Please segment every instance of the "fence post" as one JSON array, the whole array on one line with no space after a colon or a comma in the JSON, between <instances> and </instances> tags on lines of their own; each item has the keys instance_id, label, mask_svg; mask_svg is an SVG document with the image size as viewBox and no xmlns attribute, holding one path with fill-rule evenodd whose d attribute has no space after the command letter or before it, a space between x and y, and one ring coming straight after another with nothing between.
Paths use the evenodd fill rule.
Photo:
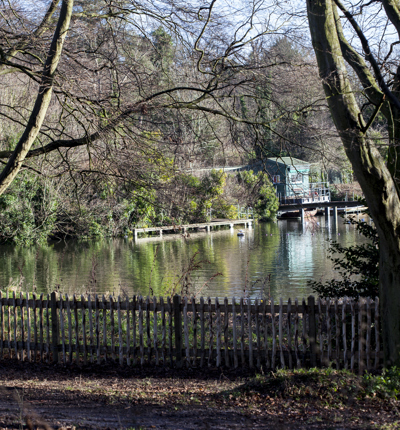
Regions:
<instances>
[{"instance_id":1,"label":"fence post","mask_svg":"<svg viewBox=\"0 0 400 430\"><path fill-rule=\"evenodd\" d=\"M176 294L173 298L174 319L175 341L176 367L179 368L183 366L182 357L182 318L180 310L181 297Z\"/></svg>"},{"instance_id":2,"label":"fence post","mask_svg":"<svg viewBox=\"0 0 400 430\"><path fill-rule=\"evenodd\" d=\"M310 350L311 366L316 367L317 362L316 357L317 359L316 329L315 310L315 298L312 296L308 296L308 302L309 326L309 334Z\"/></svg>"},{"instance_id":3,"label":"fence post","mask_svg":"<svg viewBox=\"0 0 400 430\"><path fill-rule=\"evenodd\" d=\"M52 359L53 363L58 363L58 355L59 331L57 311L57 301L56 292L52 292L51 295L51 300L50 307L51 305L52 333Z\"/></svg>"}]
</instances>

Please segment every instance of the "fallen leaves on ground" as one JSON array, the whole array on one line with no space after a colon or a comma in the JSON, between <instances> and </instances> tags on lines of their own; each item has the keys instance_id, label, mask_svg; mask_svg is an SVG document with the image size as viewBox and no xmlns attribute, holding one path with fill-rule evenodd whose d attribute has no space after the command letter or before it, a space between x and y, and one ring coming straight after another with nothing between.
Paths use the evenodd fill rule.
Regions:
<instances>
[{"instance_id":1,"label":"fallen leaves on ground","mask_svg":"<svg viewBox=\"0 0 400 430\"><path fill-rule=\"evenodd\" d=\"M0 428L35 428L28 425L50 426L54 428L80 428L145 429L149 428L180 429L289 429L400 429L400 402L390 399L382 399L360 395L359 377L348 375L344 378L334 372L328 377L292 374L288 373L284 378L272 374L256 375L249 371L229 371L217 369L186 369L122 368L115 364L69 367L2 361L0 365L0 374L3 382L0 392Z\"/></svg>"}]
</instances>

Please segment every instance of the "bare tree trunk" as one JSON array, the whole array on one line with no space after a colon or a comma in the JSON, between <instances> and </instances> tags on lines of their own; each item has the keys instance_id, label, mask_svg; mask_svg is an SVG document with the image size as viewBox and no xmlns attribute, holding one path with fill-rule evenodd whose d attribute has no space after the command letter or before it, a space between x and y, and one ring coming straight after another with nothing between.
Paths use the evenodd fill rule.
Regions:
<instances>
[{"instance_id":1,"label":"bare tree trunk","mask_svg":"<svg viewBox=\"0 0 400 430\"><path fill-rule=\"evenodd\" d=\"M42 75L41 83L35 103L27 125L7 164L0 175L0 196L7 189L21 168L23 162L27 154L35 140L41 128L51 100L54 78L61 55L65 38L69 29L73 6L73 0L63 0L58 22L46 61Z\"/></svg>"},{"instance_id":2,"label":"bare tree trunk","mask_svg":"<svg viewBox=\"0 0 400 430\"><path fill-rule=\"evenodd\" d=\"M34 38L38 38L43 35L47 28L55 11L56 11L59 0L52 0L45 15L35 31L33 33ZM28 42L27 40L20 43L5 53L2 59L2 64L0 64L0 75L8 73L10 68L9 61L17 55L19 51L24 49Z\"/></svg>"},{"instance_id":3,"label":"bare tree trunk","mask_svg":"<svg viewBox=\"0 0 400 430\"><path fill-rule=\"evenodd\" d=\"M309 24L314 48L316 55L319 69L331 114L343 143L344 148L365 195L370 212L375 222L380 240L380 291L383 339L385 362L385 366L400 365L400 202L395 182L383 159L368 136L362 116L348 79L335 21L335 5L332 0L307 0Z\"/></svg>"}]
</instances>

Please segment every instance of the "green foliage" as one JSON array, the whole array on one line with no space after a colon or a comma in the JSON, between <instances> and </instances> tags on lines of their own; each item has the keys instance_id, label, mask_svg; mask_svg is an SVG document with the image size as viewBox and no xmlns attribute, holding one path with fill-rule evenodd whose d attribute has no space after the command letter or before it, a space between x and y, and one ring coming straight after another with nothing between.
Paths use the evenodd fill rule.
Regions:
<instances>
[{"instance_id":1,"label":"green foliage","mask_svg":"<svg viewBox=\"0 0 400 430\"><path fill-rule=\"evenodd\" d=\"M389 369L383 369L382 374L380 375L376 375L366 374L364 377L364 382L366 385L366 390L369 395L374 397L377 396L381 398L393 398L397 400L400 398L400 369L397 367L392 367Z\"/></svg>"},{"instance_id":2,"label":"green foliage","mask_svg":"<svg viewBox=\"0 0 400 430\"><path fill-rule=\"evenodd\" d=\"M156 213L154 205L156 195L154 190L142 187L132 192L130 199L124 202L124 206L123 217L127 219L128 226L129 225L145 227L145 226L152 225L156 217Z\"/></svg>"},{"instance_id":3,"label":"green foliage","mask_svg":"<svg viewBox=\"0 0 400 430\"><path fill-rule=\"evenodd\" d=\"M1 221L0 232L0 241L5 242L12 242L19 245L30 245L34 243L43 243L52 232L55 226L57 210L59 205L59 200L53 189L51 184L46 182L29 172L25 172L16 178L7 192L0 197L0 217Z\"/></svg>"},{"instance_id":4,"label":"green foliage","mask_svg":"<svg viewBox=\"0 0 400 430\"><path fill-rule=\"evenodd\" d=\"M283 399L292 398L299 400L303 398L312 398L320 400L329 404L333 401L336 403L347 402L350 396L358 396L363 393L362 379L358 376L346 370L324 369L310 368L312 369L302 369L292 370L280 369L267 376L255 378L243 386L243 390L249 392L268 393L269 396L283 398Z\"/></svg>"},{"instance_id":5,"label":"green foliage","mask_svg":"<svg viewBox=\"0 0 400 430\"><path fill-rule=\"evenodd\" d=\"M139 185L135 182L126 181L123 187L111 179L97 182L78 195L68 183L59 183L56 189L53 182L44 180L29 172L19 176L7 193L0 197L1 218L0 233L0 240L4 242L9 241L19 244L43 243L50 238L77 237L81 240L129 235L133 228L162 225L178 225L184 223L204 222L212 218L236 219L238 215L238 198L232 194L232 188L243 200L246 207L253 207L257 215L263 219L272 219L275 215L278 205L274 190L266 175L262 173L255 175L251 172L243 172L239 179L228 175L221 171L212 170L207 176L197 177L187 173L171 174L171 166L168 160L162 165L157 158L158 172L153 172L148 185Z\"/></svg>"},{"instance_id":6,"label":"green foliage","mask_svg":"<svg viewBox=\"0 0 400 430\"><path fill-rule=\"evenodd\" d=\"M213 204L213 210L212 214L214 218L238 219L238 209L236 205L229 204L225 199L221 197L221 198L217 199Z\"/></svg>"},{"instance_id":7,"label":"green foliage","mask_svg":"<svg viewBox=\"0 0 400 430\"><path fill-rule=\"evenodd\" d=\"M333 261L335 269L342 278L338 280L334 279L324 283L316 281L308 281L311 288L322 297L350 297L354 298L365 297L376 297L379 293L378 287L379 281L379 243L375 226L369 224L363 221L354 220L350 218L350 222L355 225L358 231L364 236L370 240L368 243L347 247L343 247L338 243L332 240L328 250L329 254L329 258ZM340 255L338 258L334 255Z\"/></svg>"},{"instance_id":8,"label":"green foliage","mask_svg":"<svg viewBox=\"0 0 400 430\"><path fill-rule=\"evenodd\" d=\"M183 174L176 178L176 185L182 191L180 196L187 196L186 199L180 200L182 206L175 205L172 211L175 219L180 218L184 222L190 223L207 221L209 214L209 210L214 207L215 203L219 202L217 205L220 216L226 216L223 210L224 202L220 199L224 191L227 175L220 171L212 170L209 175L199 178L189 174ZM229 212L229 204L224 206Z\"/></svg>"},{"instance_id":9,"label":"green foliage","mask_svg":"<svg viewBox=\"0 0 400 430\"><path fill-rule=\"evenodd\" d=\"M280 369L268 376L258 376L251 380L241 387L242 391L251 392L268 393L270 396L282 398L294 398L299 400L303 397L319 399L329 403L333 402L336 404L343 402L347 404L349 397L359 398L372 397L399 399L400 391L400 369L396 367L389 369L383 369L382 373L378 375L367 374L359 376L347 370L338 370L330 368L324 369L306 369L290 370Z\"/></svg>"},{"instance_id":10,"label":"green foliage","mask_svg":"<svg viewBox=\"0 0 400 430\"><path fill-rule=\"evenodd\" d=\"M274 188L272 184L264 182L259 189L259 197L254 206L255 213L259 216L261 220L270 220L275 218L279 205L278 199Z\"/></svg>"},{"instance_id":11,"label":"green foliage","mask_svg":"<svg viewBox=\"0 0 400 430\"><path fill-rule=\"evenodd\" d=\"M246 205L254 208L254 213L263 221L271 220L275 219L279 206L279 202L274 187L270 181L267 174L263 172L259 172L258 174L254 174L253 171L244 171L238 173L237 177L239 185L243 187L244 194L247 198Z\"/></svg>"},{"instance_id":12,"label":"green foliage","mask_svg":"<svg viewBox=\"0 0 400 430\"><path fill-rule=\"evenodd\" d=\"M153 44L155 49L151 56L151 60L156 67L160 69L170 67L172 62L174 53L173 50L173 43L171 35L169 34L160 26L151 34L153 40Z\"/></svg>"}]
</instances>

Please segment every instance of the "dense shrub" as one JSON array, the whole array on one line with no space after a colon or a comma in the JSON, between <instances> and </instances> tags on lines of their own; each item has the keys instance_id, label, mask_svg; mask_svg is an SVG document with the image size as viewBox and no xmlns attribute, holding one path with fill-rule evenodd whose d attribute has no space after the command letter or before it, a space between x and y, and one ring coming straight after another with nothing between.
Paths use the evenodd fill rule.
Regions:
<instances>
[{"instance_id":1,"label":"dense shrub","mask_svg":"<svg viewBox=\"0 0 400 430\"><path fill-rule=\"evenodd\" d=\"M153 185L144 186L126 181L122 186L109 180L95 182L84 188L78 193L73 184L67 181L51 181L28 171L23 172L0 199L1 216L0 233L0 241L27 245L43 242L50 238L77 237L81 239L129 235L133 228L151 226L187 224L207 221L211 218L235 219L238 215L238 204L243 207L253 207L256 215L263 219L274 219L278 206L274 190L266 175L262 173L255 175L251 172L243 172L237 176L233 175L229 176L221 171L213 170L201 178L187 173L177 173L171 177L164 175L155 178Z\"/></svg>"},{"instance_id":2,"label":"dense shrub","mask_svg":"<svg viewBox=\"0 0 400 430\"><path fill-rule=\"evenodd\" d=\"M28 244L45 242L55 228L57 213L59 205L59 199L52 183L28 172L25 172L17 177L9 188L6 193L0 196L0 242L12 242L16 244Z\"/></svg>"},{"instance_id":3,"label":"dense shrub","mask_svg":"<svg viewBox=\"0 0 400 430\"><path fill-rule=\"evenodd\" d=\"M311 287L320 297L350 297L354 298L365 297L376 297L379 293L378 289L379 277L379 243L375 226L368 223L350 218L350 222L355 225L358 231L364 236L370 240L366 244L344 247L332 240L328 250L330 259L334 262L334 267L341 279L333 279L325 282L317 281L308 281Z\"/></svg>"},{"instance_id":4,"label":"dense shrub","mask_svg":"<svg viewBox=\"0 0 400 430\"><path fill-rule=\"evenodd\" d=\"M244 199L245 205L254 208L254 213L262 220L266 221L275 219L279 207L279 203L274 186L271 183L267 174L263 172L259 172L258 174L254 174L253 171L244 171L237 174L237 181L240 188L241 189L242 199Z\"/></svg>"}]
</instances>

